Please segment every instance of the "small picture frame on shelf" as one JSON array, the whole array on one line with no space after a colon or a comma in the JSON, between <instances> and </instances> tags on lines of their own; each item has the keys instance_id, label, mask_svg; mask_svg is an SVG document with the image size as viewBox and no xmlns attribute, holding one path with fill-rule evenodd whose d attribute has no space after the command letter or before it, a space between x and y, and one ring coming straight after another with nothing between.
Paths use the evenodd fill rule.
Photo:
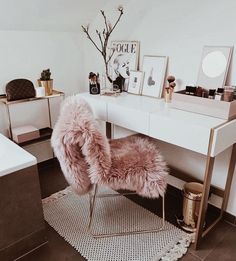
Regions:
<instances>
[{"instance_id":1,"label":"small picture frame on shelf","mask_svg":"<svg viewBox=\"0 0 236 261\"><path fill-rule=\"evenodd\" d=\"M130 76L128 88L128 92L133 94L137 94L137 95L141 94L141 90L143 82L143 78L144 74L142 71L130 71Z\"/></svg>"},{"instance_id":2,"label":"small picture frame on shelf","mask_svg":"<svg viewBox=\"0 0 236 261\"><path fill-rule=\"evenodd\" d=\"M144 73L144 79L142 91L142 95L158 98L161 98L162 96L164 81L166 72L167 64L167 60L168 60L167 56L152 56L144 55L143 60L142 70Z\"/></svg>"}]
</instances>

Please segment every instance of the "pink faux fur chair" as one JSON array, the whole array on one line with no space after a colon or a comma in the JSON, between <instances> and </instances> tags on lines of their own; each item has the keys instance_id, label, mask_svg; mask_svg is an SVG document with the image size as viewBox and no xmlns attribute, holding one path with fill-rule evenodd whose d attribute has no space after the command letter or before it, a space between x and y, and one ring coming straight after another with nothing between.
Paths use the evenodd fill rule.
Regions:
<instances>
[{"instance_id":1,"label":"pink faux fur chair","mask_svg":"<svg viewBox=\"0 0 236 261\"><path fill-rule=\"evenodd\" d=\"M164 227L165 216L164 207L164 196L167 184L166 179L168 173L168 169L166 163L157 148L155 143L151 138L138 134L119 139L108 140L100 131L91 109L87 102L78 96L67 97L64 102L61 109L60 115L53 131L51 142L54 152L60 163L61 167L66 179L73 189L78 194L83 194L93 191L93 195L90 198L90 218L89 227L91 225L98 185L104 185L116 190L122 189L132 191L143 197L154 198L163 197L163 227L146 232L151 232L158 231Z\"/></svg>"}]
</instances>

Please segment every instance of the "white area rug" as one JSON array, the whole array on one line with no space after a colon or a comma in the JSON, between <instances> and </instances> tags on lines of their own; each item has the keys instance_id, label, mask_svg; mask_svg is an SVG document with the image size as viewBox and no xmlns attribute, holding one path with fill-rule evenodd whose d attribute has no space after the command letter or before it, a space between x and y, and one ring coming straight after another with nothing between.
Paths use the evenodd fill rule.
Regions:
<instances>
[{"instance_id":1,"label":"white area rug","mask_svg":"<svg viewBox=\"0 0 236 261\"><path fill-rule=\"evenodd\" d=\"M43 200L43 205L45 220L70 244L84 257L90 261L139 261L162 260L177 260L185 254L191 241L191 236L171 224L167 222L164 230L159 232L153 233L141 234L94 239L87 231L87 227L89 218L89 200L88 195L82 196L77 195L69 188L54 194ZM161 226L162 219L122 196L109 198L97 199L93 230L96 233L117 232L131 230L156 228ZM105 193L103 188L99 193ZM111 190L104 189L107 191L111 192Z\"/></svg>"}]
</instances>

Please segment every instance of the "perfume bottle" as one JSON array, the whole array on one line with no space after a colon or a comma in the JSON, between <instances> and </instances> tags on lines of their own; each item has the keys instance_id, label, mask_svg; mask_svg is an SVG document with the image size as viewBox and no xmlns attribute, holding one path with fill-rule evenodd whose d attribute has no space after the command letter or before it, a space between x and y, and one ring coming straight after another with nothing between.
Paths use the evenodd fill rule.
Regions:
<instances>
[{"instance_id":1,"label":"perfume bottle","mask_svg":"<svg viewBox=\"0 0 236 261\"><path fill-rule=\"evenodd\" d=\"M214 99L216 90L214 89L209 89L208 99L209 98L210 99Z\"/></svg>"},{"instance_id":2,"label":"perfume bottle","mask_svg":"<svg viewBox=\"0 0 236 261\"><path fill-rule=\"evenodd\" d=\"M236 86L232 85L232 87L234 90L234 101L236 98Z\"/></svg>"},{"instance_id":3,"label":"perfume bottle","mask_svg":"<svg viewBox=\"0 0 236 261\"><path fill-rule=\"evenodd\" d=\"M224 89L222 88L218 88L216 93L215 94L215 100L221 101L222 100L223 100Z\"/></svg>"},{"instance_id":4,"label":"perfume bottle","mask_svg":"<svg viewBox=\"0 0 236 261\"><path fill-rule=\"evenodd\" d=\"M233 101L234 97L234 88L230 87L225 87L224 91L223 100L229 102Z\"/></svg>"},{"instance_id":5,"label":"perfume bottle","mask_svg":"<svg viewBox=\"0 0 236 261\"><path fill-rule=\"evenodd\" d=\"M185 94L192 95L194 96L196 93L196 91L197 87L195 86L186 86Z\"/></svg>"},{"instance_id":6,"label":"perfume bottle","mask_svg":"<svg viewBox=\"0 0 236 261\"><path fill-rule=\"evenodd\" d=\"M189 95L190 94L190 90L191 90L190 86L186 86L185 94Z\"/></svg>"},{"instance_id":7,"label":"perfume bottle","mask_svg":"<svg viewBox=\"0 0 236 261\"><path fill-rule=\"evenodd\" d=\"M202 87L198 86L196 89L196 91L195 95L199 97L202 97L202 94L204 90Z\"/></svg>"}]
</instances>

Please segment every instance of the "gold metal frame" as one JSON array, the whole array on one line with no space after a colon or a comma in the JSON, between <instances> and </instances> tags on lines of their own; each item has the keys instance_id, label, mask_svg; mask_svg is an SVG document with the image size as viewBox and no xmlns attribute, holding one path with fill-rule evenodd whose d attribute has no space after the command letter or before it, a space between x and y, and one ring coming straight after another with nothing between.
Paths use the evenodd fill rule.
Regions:
<instances>
[{"instance_id":1,"label":"gold metal frame","mask_svg":"<svg viewBox=\"0 0 236 261\"><path fill-rule=\"evenodd\" d=\"M49 99L52 98L62 96L64 96L64 93L56 90L53 90L53 94L51 95L40 97L36 97L24 99L13 101L7 101L7 99L5 98L1 98L0 101L1 103L5 104L6 108L7 119L8 123L8 134L10 139L12 139L12 127L10 110L9 106L13 104L17 104L27 102L39 100L47 99L48 112L49 118L49 127L52 128L52 123L51 114L50 103Z\"/></svg>"},{"instance_id":2,"label":"gold metal frame","mask_svg":"<svg viewBox=\"0 0 236 261\"><path fill-rule=\"evenodd\" d=\"M200 207L198 220L195 239L195 244L193 248L198 249L202 240L218 223L222 218L227 206L231 186L234 172L235 168L236 158L236 142L233 146L227 175L226 183L223 196L223 201L220 215L205 231L204 228L205 219L208 203L208 201L212 177L215 158L211 156L212 147L214 136L216 130L229 122L229 121L224 123L211 129L208 145L208 149L205 168L205 172L203 184L203 193ZM110 122L106 122L106 129L107 137L111 139L112 133L112 126ZM165 213L163 210L163 217L165 217ZM92 209L91 220L93 215L93 211ZM163 199L163 206L164 204L164 197ZM94 206L95 200L93 203L93 208ZM92 225L90 223L89 227ZM89 222L92 223L92 220Z\"/></svg>"},{"instance_id":3,"label":"gold metal frame","mask_svg":"<svg viewBox=\"0 0 236 261\"><path fill-rule=\"evenodd\" d=\"M98 234L93 234L91 229L94 217L94 215L96 204L96 199L99 198L115 197L120 196L129 195L133 195L137 193L132 192L128 193L116 194L97 194L98 190L98 185L96 184L94 189L89 195L89 201L90 207L88 230L93 237L98 238L108 237L121 236L132 234L152 233L162 231L165 227L165 198L163 195L162 200L162 226L158 228L154 228L149 230L139 230L123 232Z\"/></svg>"},{"instance_id":4,"label":"gold metal frame","mask_svg":"<svg viewBox=\"0 0 236 261\"><path fill-rule=\"evenodd\" d=\"M222 218L227 206L234 171L235 167L236 159L236 143L233 144L230 161L228 169L227 177L224 192L223 199L220 216L215 220L213 222L205 231L204 229L204 225L206 214L211 183L215 158L211 156L213 142L215 130L227 123L227 122L215 127L211 129L208 146L208 149L206 162L204 179L203 186L203 193L200 207L198 220L195 241L195 249L199 248L201 240L215 227Z\"/></svg>"}]
</instances>

